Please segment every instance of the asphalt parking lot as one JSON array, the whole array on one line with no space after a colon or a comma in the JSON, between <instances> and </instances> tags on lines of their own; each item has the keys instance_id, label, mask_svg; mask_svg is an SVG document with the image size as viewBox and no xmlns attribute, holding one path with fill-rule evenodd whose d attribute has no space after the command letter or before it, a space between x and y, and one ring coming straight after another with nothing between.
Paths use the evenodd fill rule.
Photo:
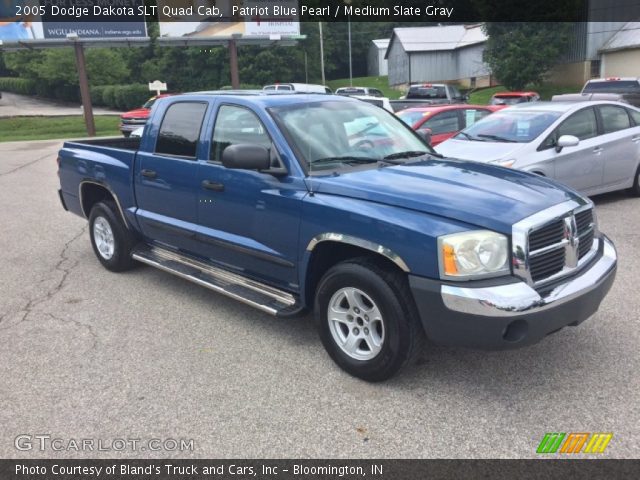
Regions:
<instances>
[{"instance_id":1,"label":"asphalt parking lot","mask_svg":"<svg viewBox=\"0 0 640 480\"><path fill-rule=\"evenodd\" d=\"M315 457L402 458L532 458L545 432L613 432L605 457L632 458L640 455L640 228L640 200L620 193L595 198L600 228L614 240L619 254L619 276L599 312L579 327L564 329L535 346L507 352L483 352L428 345L418 363L384 384L367 384L340 371L324 352L310 318L279 320L153 268L142 267L121 275L102 269L91 249L85 220L63 211L57 198L56 154L60 141L0 143L0 407L0 458L126 457L283 458ZM14 443L16 436L41 434L61 439L103 439L106 446L114 439L192 439L194 450L169 452L44 450L16 450Z\"/></svg>"}]
</instances>

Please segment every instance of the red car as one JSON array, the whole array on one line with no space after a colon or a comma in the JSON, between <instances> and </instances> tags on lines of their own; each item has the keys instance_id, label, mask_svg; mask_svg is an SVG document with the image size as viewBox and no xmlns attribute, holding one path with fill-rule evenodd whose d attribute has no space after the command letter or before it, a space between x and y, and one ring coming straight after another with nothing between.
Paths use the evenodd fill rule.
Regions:
<instances>
[{"instance_id":1,"label":"red car","mask_svg":"<svg viewBox=\"0 0 640 480\"><path fill-rule=\"evenodd\" d=\"M490 105L505 105L505 106L536 101L540 100L540 96L537 92L531 91L527 91L525 92L503 92L497 93L493 95L490 101Z\"/></svg>"},{"instance_id":2,"label":"red car","mask_svg":"<svg viewBox=\"0 0 640 480\"><path fill-rule=\"evenodd\" d=\"M435 146L453 136L463 129L472 125L479 120L485 117L495 111L503 108L506 106L483 105L453 104L455 105L438 105L421 107L409 108L396 113L397 116L416 131L430 137L431 146Z\"/></svg>"},{"instance_id":3,"label":"red car","mask_svg":"<svg viewBox=\"0 0 640 480\"><path fill-rule=\"evenodd\" d=\"M162 94L160 95L151 97L142 107L123 113L120 118L121 119L120 130L125 137L129 137L133 131L145 125L149 117L152 105L154 104L157 99L172 95L174 94Z\"/></svg>"}]
</instances>

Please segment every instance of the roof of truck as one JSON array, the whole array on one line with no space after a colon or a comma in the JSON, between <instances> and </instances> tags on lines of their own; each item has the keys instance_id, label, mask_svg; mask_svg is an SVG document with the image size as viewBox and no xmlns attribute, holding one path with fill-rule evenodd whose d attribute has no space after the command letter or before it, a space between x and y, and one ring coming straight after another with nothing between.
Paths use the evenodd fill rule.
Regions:
<instances>
[{"instance_id":1,"label":"roof of truck","mask_svg":"<svg viewBox=\"0 0 640 480\"><path fill-rule=\"evenodd\" d=\"M325 101L329 100L334 101L359 101L345 96L315 93L278 92L258 90L217 90L212 91L205 91L193 92L181 95L181 101L186 96L200 97L223 96L226 98L232 98L246 100L250 98L253 103L259 103L265 108L290 104Z\"/></svg>"}]
</instances>

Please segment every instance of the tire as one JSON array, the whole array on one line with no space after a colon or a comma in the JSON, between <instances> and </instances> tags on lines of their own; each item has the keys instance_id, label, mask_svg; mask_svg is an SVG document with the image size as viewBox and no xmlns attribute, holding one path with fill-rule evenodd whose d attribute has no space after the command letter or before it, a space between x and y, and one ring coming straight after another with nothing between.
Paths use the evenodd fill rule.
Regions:
<instances>
[{"instance_id":1,"label":"tire","mask_svg":"<svg viewBox=\"0 0 640 480\"><path fill-rule=\"evenodd\" d=\"M633 186L629 189L629 193L634 196L636 197L640 197L640 165L639 165L635 175L635 178Z\"/></svg>"},{"instance_id":2,"label":"tire","mask_svg":"<svg viewBox=\"0 0 640 480\"><path fill-rule=\"evenodd\" d=\"M89 228L91 243L95 254L104 267L110 271L117 272L128 270L134 267L135 263L131 256L131 252L136 243L136 239L132 232L126 228L114 202L110 201L105 201L96 204L91 210L89 218Z\"/></svg>"},{"instance_id":3,"label":"tire","mask_svg":"<svg viewBox=\"0 0 640 480\"><path fill-rule=\"evenodd\" d=\"M406 279L402 274L385 269L372 259L362 258L343 262L331 268L320 281L316 291L315 304L315 318L323 345L334 362L349 374L367 381L376 382L388 379L413 360L420 349L424 335Z\"/></svg>"}]
</instances>

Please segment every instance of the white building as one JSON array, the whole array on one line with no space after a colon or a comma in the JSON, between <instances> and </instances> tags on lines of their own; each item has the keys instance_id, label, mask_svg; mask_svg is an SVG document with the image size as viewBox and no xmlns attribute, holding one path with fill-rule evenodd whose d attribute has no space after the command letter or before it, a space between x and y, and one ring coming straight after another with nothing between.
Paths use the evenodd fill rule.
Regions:
<instances>
[{"instance_id":1,"label":"white building","mask_svg":"<svg viewBox=\"0 0 640 480\"><path fill-rule=\"evenodd\" d=\"M385 58L390 39L378 39L376 40L372 40L368 53L368 60L367 64L369 76L388 76L388 63L386 58Z\"/></svg>"},{"instance_id":2,"label":"white building","mask_svg":"<svg viewBox=\"0 0 640 480\"><path fill-rule=\"evenodd\" d=\"M480 25L452 25L428 27L395 28L391 37L386 55L388 61L389 81L390 86L399 86L419 82L456 82L466 87L488 86L491 82L490 70L482 58L487 38Z\"/></svg>"}]
</instances>

